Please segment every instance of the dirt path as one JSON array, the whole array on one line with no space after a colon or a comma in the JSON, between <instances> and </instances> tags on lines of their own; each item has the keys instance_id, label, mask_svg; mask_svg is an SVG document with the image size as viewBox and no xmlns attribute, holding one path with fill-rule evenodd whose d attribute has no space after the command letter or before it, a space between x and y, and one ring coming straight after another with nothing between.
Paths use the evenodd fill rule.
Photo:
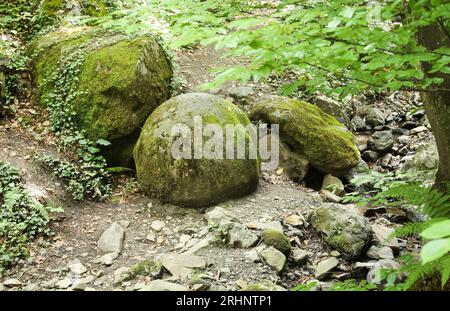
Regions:
<instances>
[{"instance_id":1,"label":"dirt path","mask_svg":"<svg viewBox=\"0 0 450 311\"><path fill-rule=\"evenodd\" d=\"M58 281L69 279L71 288L78 279L92 276L87 289L106 290L118 289L131 290L136 289L152 278L138 278L131 282L114 284L114 272L122 267L133 265L145 259L157 258L161 254L171 252L184 252L206 236L209 231L204 215L205 210L184 209L162 204L145 196L137 190L134 180L123 182L108 202L73 201L65 190L63 183L37 164L32 158L37 154L58 154L55 149L40 141L32 134L18 126L0 125L0 159L19 168L27 186L34 196L45 197L53 203L63 205L65 211L53 225L55 237L44 249L37 243L28 262L14 268L2 279L17 278L24 284L16 289L53 288ZM238 289L246 283L250 284L267 280L289 287L311 277L307 266L290 269L288 273L279 277L276 272L260 262L256 263L247 257L249 250L226 247L219 243L210 243L209 247L199 250L196 255L204 257L208 263L207 269L201 271L197 281L187 280L180 282L190 288L195 282L208 285L210 289ZM276 221L282 222L287 216L304 212L319 204L321 200L317 194L279 176L264 174L257 191L248 197L220 204L237 216L240 222L253 228L258 224ZM179 56L181 71L187 83L187 90L195 90L197 85L209 81L212 77L208 72L209 68L223 65L217 53L201 48ZM103 231L116 221L127 221L129 225L126 230L122 253L109 267L95 260L102 255L97 248L97 242ZM327 255L325 248L320 242L320 238L308 231L298 229L290 232L290 237L314 253L313 258ZM81 275L73 275L67 268L70 262L80 261L88 270ZM149 227L156 220L165 221L165 227L157 233Z\"/></svg>"}]
</instances>

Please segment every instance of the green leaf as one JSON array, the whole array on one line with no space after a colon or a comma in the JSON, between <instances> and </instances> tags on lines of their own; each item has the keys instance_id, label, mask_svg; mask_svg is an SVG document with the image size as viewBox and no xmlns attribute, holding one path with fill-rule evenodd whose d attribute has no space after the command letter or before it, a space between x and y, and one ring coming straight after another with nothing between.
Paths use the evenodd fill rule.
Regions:
<instances>
[{"instance_id":1,"label":"green leaf","mask_svg":"<svg viewBox=\"0 0 450 311\"><path fill-rule=\"evenodd\" d=\"M423 264L433 261L440 258L445 255L450 251L450 238L445 238L447 239L440 239L431 241L425 244L421 252L421 257Z\"/></svg>"},{"instance_id":2,"label":"green leaf","mask_svg":"<svg viewBox=\"0 0 450 311\"><path fill-rule=\"evenodd\" d=\"M104 146L110 146L111 144L110 142L104 139L99 139L95 142L99 145Z\"/></svg>"},{"instance_id":3,"label":"green leaf","mask_svg":"<svg viewBox=\"0 0 450 311\"><path fill-rule=\"evenodd\" d=\"M448 220L441 221L432 225L428 228L423 231L420 235L425 239L431 240L434 239L439 239L444 238L450 236L450 219L446 219Z\"/></svg>"}]
</instances>

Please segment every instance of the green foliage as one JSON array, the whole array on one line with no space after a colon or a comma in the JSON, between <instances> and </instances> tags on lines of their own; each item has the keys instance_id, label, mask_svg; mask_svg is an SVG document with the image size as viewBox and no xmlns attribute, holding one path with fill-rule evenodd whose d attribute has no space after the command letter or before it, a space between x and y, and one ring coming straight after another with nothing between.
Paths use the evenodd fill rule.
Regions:
<instances>
[{"instance_id":1,"label":"green foliage","mask_svg":"<svg viewBox=\"0 0 450 311\"><path fill-rule=\"evenodd\" d=\"M450 3L445 0L411 0L407 6L402 0L389 0L370 4L362 0L314 1L281 1L277 4L267 5L262 10L259 1L240 1L198 0L187 1L164 0L150 0L145 2L133 1L128 9L132 13L127 17L118 19L115 23L125 23L131 18L134 22L129 31L141 31L146 25L146 18L151 16L164 20L173 34L171 47L187 46L199 42L205 45L214 44L217 49L223 49L226 56L246 58L250 63L246 66L238 66L217 69L217 79L206 87L214 87L231 80L247 81L264 79L275 73L294 72L297 77L290 85L283 88L288 93L302 88L311 93L319 91L329 95L339 95L358 94L369 88L376 90L392 90L405 89L436 90L443 81L439 78L428 78L424 69L419 66L422 61L431 63L430 73L450 74L450 49L443 47L430 52L418 44L415 36L421 27L437 23L448 33L450 12ZM116 16L125 17L122 12Z\"/></svg>"},{"instance_id":2,"label":"green foliage","mask_svg":"<svg viewBox=\"0 0 450 311\"><path fill-rule=\"evenodd\" d=\"M377 288L378 287L374 284L370 284L365 280L363 280L358 283L355 280L352 279L341 282L334 283L330 289L327 290L330 291L367 291L372 290Z\"/></svg>"},{"instance_id":3,"label":"green foliage","mask_svg":"<svg viewBox=\"0 0 450 311\"><path fill-rule=\"evenodd\" d=\"M16 169L6 163L0 162L0 263L0 276L4 273L5 269L28 255L28 250L32 241L39 236L47 236L51 233L48 226L51 219L50 214L54 212L61 212L61 209L44 206L26 194L20 177Z\"/></svg>"},{"instance_id":4,"label":"green foliage","mask_svg":"<svg viewBox=\"0 0 450 311\"><path fill-rule=\"evenodd\" d=\"M72 51L67 51L67 55L60 60L50 79L46 82L53 86L45 95L42 102L48 111L52 129L59 138L59 147L73 160L71 164L51 157L42 157L42 162L55 174L68 182L67 188L71 192L74 199L79 200L87 196L97 199L104 199L111 191L111 183L110 176L106 168L107 164L105 159L100 153L102 147L110 145L108 141L101 139L93 141L87 138L85 132L77 127L76 114L73 107L75 98L83 93L77 89L78 77L81 71L85 56L84 50L80 47Z\"/></svg>"},{"instance_id":5,"label":"green foliage","mask_svg":"<svg viewBox=\"0 0 450 311\"><path fill-rule=\"evenodd\" d=\"M44 166L50 169L54 175L66 181L66 188L72 195L75 200L80 200L86 197L90 197L96 199L105 199L110 194L111 190L110 176L109 175L104 168L104 165L98 166L96 162L84 161L79 160L81 163L74 164L54 158L51 156L41 156L36 159L45 165Z\"/></svg>"},{"instance_id":6,"label":"green foliage","mask_svg":"<svg viewBox=\"0 0 450 311\"><path fill-rule=\"evenodd\" d=\"M14 112L16 107L14 107L14 98L19 97L19 98L25 95L24 93L26 88L26 80L22 77L28 72L28 68L29 58L21 51L16 51L11 55L11 59L2 66L0 63L0 72L2 72L6 75L4 81L5 85L3 102L0 101L0 115L6 115L10 114ZM1 47L0 50L0 61L2 57ZM7 52L5 50L5 58Z\"/></svg>"},{"instance_id":7,"label":"green foliage","mask_svg":"<svg viewBox=\"0 0 450 311\"><path fill-rule=\"evenodd\" d=\"M315 281L312 281L305 284L300 284L295 286L290 289L292 291L309 291L313 290L317 285L318 287L319 282Z\"/></svg>"},{"instance_id":8,"label":"green foliage","mask_svg":"<svg viewBox=\"0 0 450 311\"><path fill-rule=\"evenodd\" d=\"M0 31L3 29L7 29L17 34L28 34L32 30L33 20L33 11L38 1L32 0L9 0L7 1L2 1L0 4Z\"/></svg>"}]
</instances>

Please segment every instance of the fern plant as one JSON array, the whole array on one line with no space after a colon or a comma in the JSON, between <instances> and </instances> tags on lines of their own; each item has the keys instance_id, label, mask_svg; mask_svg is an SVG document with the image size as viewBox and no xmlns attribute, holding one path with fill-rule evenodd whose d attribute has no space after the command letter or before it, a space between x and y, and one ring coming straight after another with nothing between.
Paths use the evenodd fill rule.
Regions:
<instances>
[{"instance_id":1,"label":"fern plant","mask_svg":"<svg viewBox=\"0 0 450 311\"><path fill-rule=\"evenodd\" d=\"M392 236L402 237L414 235L418 235L426 241L420 253L420 260L413 257L408 257L399 273L407 273L408 276L400 288L407 289L412 288L423 282L436 276L440 276L440 284L443 289L447 285L450 275L450 194L441 192L436 189L425 187L417 183L410 184L398 184L387 189L379 193L371 199L374 204L394 205L413 208L425 215L426 220L422 222L418 222L408 223L396 230Z\"/></svg>"}]
</instances>

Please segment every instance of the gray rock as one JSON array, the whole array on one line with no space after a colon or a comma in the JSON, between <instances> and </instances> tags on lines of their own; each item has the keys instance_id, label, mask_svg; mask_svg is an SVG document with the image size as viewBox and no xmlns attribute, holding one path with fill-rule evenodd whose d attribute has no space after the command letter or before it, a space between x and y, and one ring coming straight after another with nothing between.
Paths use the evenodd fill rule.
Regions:
<instances>
[{"instance_id":1,"label":"gray rock","mask_svg":"<svg viewBox=\"0 0 450 311\"><path fill-rule=\"evenodd\" d=\"M241 291L286 291L288 290L278 285L268 282L260 282L262 283L252 284L248 285L241 289Z\"/></svg>"},{"instance_id":2,"label":"gray rock","mask_svg":"<svg viewBox=\"0 0 450 311\"><path fill-rule=\"evenodd\" d=\"M310 252L307 251L299 248L294 248L292 254L292 258L297 265L303 265L308 261L310 254L311 256Z\"/></svg>"},{"instance_id":3,"label":"gray rock","mask_svg":"<svg viewBox=\"0 0 450 311\"><path fill-rule=\"evenodd\" d=\"M42 283L42 287L46 289L52 289L57 285L55 284L59 281L58 278L54 278L48 281L46 281Z\"/></svg>"},{"instance_id":4,"label":"gray rock","mask_svg":"<svg viewBox=\"0 0 450 311\"><path fill-rule=\"evenodd\" d=\"M431 143L427 143L419 146L416 150L415 154L410 158L406 160L402 167L403 170L407 170L411 169L418 170L431 170L437 168L439 164L439 157L436 145Z\"/></svg>"},{"instance_id":5,"label":"gray rock","mask_svg":"<svg viewBox=\"0 0 450 311\"><path fill-rule=\"evenodd\" d=\"M128 267L123 267L116 269L114 272L114 284L118 284L124 281L127 277L130 271L130 268Z\"/></svg>"},{"instance_id":6,"label":"gray rock","mask_svg":"<svg viewBox=\"0 0 450 311\"><path fill-rule=\"evenodd\" d=\"M150 226L152 230L157 231L155 232L159 232L165 227L165 223L164 221L156 220L157 221L153 221Z\"/></svg>"},{"instance_id":7,"label":"gray rock","mask_svg":"<svg viewBox=\"0 0 450 311\"><path fill-rule=\"evenodd\" d=\"M194 269L202 269L206 267L207 263L205 259L199 256L193 255L181 254L171 253L161 255L161 261L163 266L171 273L174 278L184 279L194 272Z\"/></svg>"},{"instance_id":8,"label":"gray rock","mask_svg":"<svg viewBox=\"0 0 450 311\"><path fill-rule=\"evenodd\" d=\"M39 285L40 284L35 283L32 283L28 284L24 287L21 289L24 291L40 291L41 289Z\"/></svg>"},{"instance_id":9,"label":"gray rock","mask_svg":"<svg viewBox=\"0 0 450 311\"><path fill-rule=\"evenodd\" d=\"M254 246L258 242L259 238L257 235L245 226L239 223L229 222L227 224L221 225L222 232L226 235L226 239L229 245L233 247L242 248L248 248Z\"/></svg>"},{"instance_id":10,"label":"gray rock","mask_svg":"<svg viewBox=\"0 0 450 311\"><path fill-rule=\"evenodd\" d=\"M239 86L231 89L230 89L228 93L230 97L231 97L236 101L243 104L248 104L248 100L254 95L254 91L253 88L244 86Z\"/></svg>"},{"instance_id":11,"label":"gray rock","mask_svg":"<svg viewBox=\"0 0 450 311\"><path fill-rule=\"evenodd\" d=\"M410 130L410 135L415 135L422 132L427 132L428 130L428 128L424 126L419 126Z\"/></svg>"},{"instance_id":12,"label":"gray rock","mask_svg":"<svg viewBox=\"0 0 450 311\"><path fill-rule=\"evenodd\" d=\"M152 281L146 285L142 286L139 290L140 291L187 291L189 290L185 287L181 285L163 280L155 280L153 281Z\"/></svg>"},{"instance_id":13,"label":"gray rock","mask_svg":"<svg viewBox=\"0 0 450 311\"><path fill-rule=\"evenodd\" d=\"M390 130L383 130L385 131L380 131L376 132L369 138L368 143L368 148L374 151L379 152L385 152L389 150L393 147L394 143L394 141L392 133Z\"/></svg>"},{"instance_id":14,"label":"gray rock","mask_svg":"<svg viewBox=\"0 0 450 311\"><path fill-rule=\"evenodd\" d=\"M374 259L394 259L394 255L392 250L390 247L386 246L378 246L374 245L370 247L366 254L367 256L368 257Z\"/></svg>"},{"instance_id":15,"label":"gray rock","mask_svg":"<svg viewBox=\"0 0 450 311\"><path fill-rule=\"evenodd\" d=\"M344 185L340 179L330 174L326 174L323 180L322 189L324 189L330 191L334 194L339 196L345 193L345 189Z\"/></svg>"},{"instance_id":16,"label":"gray rock","mask_svg":"<svg viewBox=\"0 0 450 311\"><path fill-rule=\"evenodd\" d=\"M258 240L258 236L245 226L238 221L234 214L228 211L221 207L217 207L205 214L209 226L217 228L220 234L227 242L230 246L244 248L248 248L256 244Z\"/></svg>"},{"instance_id":17,"label":"gray rock","mask_svg":"<svg viewBox=\"0 0 450 311\"><path fill-rule=\"evenodd\" d=\"M390 238L390 236L394 231L394 229L378 224L372 224L372 230L374 234L374 238L377 244L378 244L390 247L394 252L398 252L400 247L397 238L393 237L394 238Z\"/></svg>"},{"instance_id":18,"label":"gray rock","mask_svg":"<svg viewBox=\"0 0 450 311\"><path fill-rule=\"evenodd\" d=\"M70 264L69 263L68 267L72 273L77 274L75 275L80 275L85 273L89 270L80 262L74 262Z\"/></svg>"},{"instance_id":19,"label":"gray rock","mask_svg":"<svg viewBox=\"0 0 450 311\"><path fill-rule=\"evenodd\" d=\"M317 107L318 107L323 111L330 115L331 115L341 122L345 121L344 120L344 117L343 108L341 104L333 99L323 95L321 95L316 97L314 101Z\"/></svg>"},{"instance_id":20,"label":"gray rock","mask_svg":"<svg viewBox=\"0 0 450 311\"><path fill-rule=\"evenodd\" d=\"M283 270L286 263L286 258L284 254L275 248L271 246L261 252L261 256L266 264L276 271L278 273L279 273Z\"/></svg>"},{"instance_id":21,"label":"gray rock","mask_svg":"<svg viewBox=\"0 0 450 311\"><path fill-rule=\"evenodd\" d=\"M404 145L408 145L410 144L412 140L410 136L406 135L402 135L402 136L397 137L397 140L399 144Z\"/></svg>"},{"instance_id":22,"label":"gray rock","mask_svg":"<svg viewBox=\"0 0 450 311\"><path fill-rule=\"evenodd\" d=\"M1 282L0 285L0 292L3 291L5 291L5 288L3 284Z\"/></svg>"},{"instance_id":23,"label":"gray rock","mask_svg":"<svg viewBox=\"0 0 450 311\"><path fill-rule=\"evenodd\" d=\"M273 221L269 222L257 222L254 226L259 230L264 230L269 229L277 231L283 233L283 227L280 221ZM248 224L249 227L252 227L253 224Z\"/></svg>"},{"instance_id":24,"label":"gray rock","mask_svg":"<svg viewBox=\"0 0 450 311\"><path fill-rule=\"evenodd\" d=\"M373 163L377 161L379 157L379 153L375 151L370 150L366 150L362 155L362 158L364 161Z\"/></svg>"},{"instance_id":25,"label":"gray rock","mask_svg":"<svg viewBox=\"0 0 450 311\"><path fill-rule=\"evenodd\" d=\"M358 213L357 209L349 205L343 205L331 203L326 203L314 210L311 216L311 224L316 230L324 234L325 240L327 243L341 252L344 258L351 259L358 257L371 239L372 234L370 224L367 219Z\"/></svg>"},{"instance_id":26,"label":"gray rock","mask_svg":"<svg viewBox=\"0 0 450 311\"><path fill-rule=\"evenodd\" d=\"M366 277L367 282L371 284L380 284L381 282L382 271L383 269L394 270L398 270L402 267L399 263L394 260L390 259L383 259L374 264L370 269Z\"/></svg>"},{"instance_id":27,"label":"gray rock","mask_svg":"<svg viewBox=\"0 0 450 311\"><path fill-rule=\"evenodd\" d=\"M119 253L108 253L98 258L93 262L97 263L101 263L107 266L108 266L112 265L114 261L119 255Z\"/></svg>"},{"instance_id":28,"label":"gray rock","mask_svg":"<svg viewBox=\"0 0 450 311\"><path fill-rule=\"evenodd\" d=\"M117 222L114 222L110 227L103 232L97 244L98 249L105 253L120 253L122 249L125 232L124 228Z\"/></svg>"},{"instance_id":29,"label":"gray rock","mask_svg":"<svg viewBox=\"0 0 450 311\"><path fill-rule=\"evenodd\" d=\"M315 278L319 280L321 280L328 276L330 272L331 271L336 267L339 265L339 260L335 257L330 257L326 259L319 262L315 270Z\"/></svg>"},{"instance_id":30,"label":"gray rock","mask_svg":"<svg viewBox=\"0 0 450 311\"><path fill-rule=\"evenodd\" d=\"M3 283L4 286L7 287L19 287L23 285L23 284L20 280L13 278L9 278L11 279L6 279Z\"/></svg>"},{"instance_id":31,"label":"gray rock","mask_svg":"<svg viewBox=\"0 0 450 311\"><path fill-rule=\"evenodd\" d=\"M65 278L59 281L55 284L55 288L60 289L65 289L69 288L72 284L73 283L71 279L69 278Z\"/></svg>"},{"instance_id":32,"label":"gray rock","mask_svg":"<svg viewBox=\"0 0 450 311\"><path fill-rule=\"evenodd\" d=\"M205 214L205 218L208 222L209 227L210 226L219 226L220 222L223 220L234 221L238 221L237 217L230 211L227 210L219 206L211 210Z\"/></svg>"},{"instance_id":33,"label":"gray rock","mask_svg":"<svg viewBox=\"0 0 450 311\"><path fill-rule=\"evenodd\" d=\"M88 284L92 282L95 278L94 276L87 276L87 277L80 279L76 280L73 284L72 286L72 290L79 291L83 291L87 288Z\"/></svg>"},{"instance_id":34,"label":"gray rock","mask_svg":"<svg viewBox=\"0 0 450 311\"><path fill-rule=\"evenodd\" d=\"M364 130L366 127L366 123L364 119L359 116L354 116L356 117L352 118L351 123L354 128L354 129L359 130L357 131Z\"/></svg>"},{"instance_id":35,"label":"gray rock","mask_svg":"<svg viewBox=\"0 0 450 311\"><path fill-rule=\"evenodd\" d=\"M385 124L385 117L382 111L377 108L373 107L372 107L368 109L365 118L366 123L373 128L374 127Z\"/></svg>"}]
</instances>

